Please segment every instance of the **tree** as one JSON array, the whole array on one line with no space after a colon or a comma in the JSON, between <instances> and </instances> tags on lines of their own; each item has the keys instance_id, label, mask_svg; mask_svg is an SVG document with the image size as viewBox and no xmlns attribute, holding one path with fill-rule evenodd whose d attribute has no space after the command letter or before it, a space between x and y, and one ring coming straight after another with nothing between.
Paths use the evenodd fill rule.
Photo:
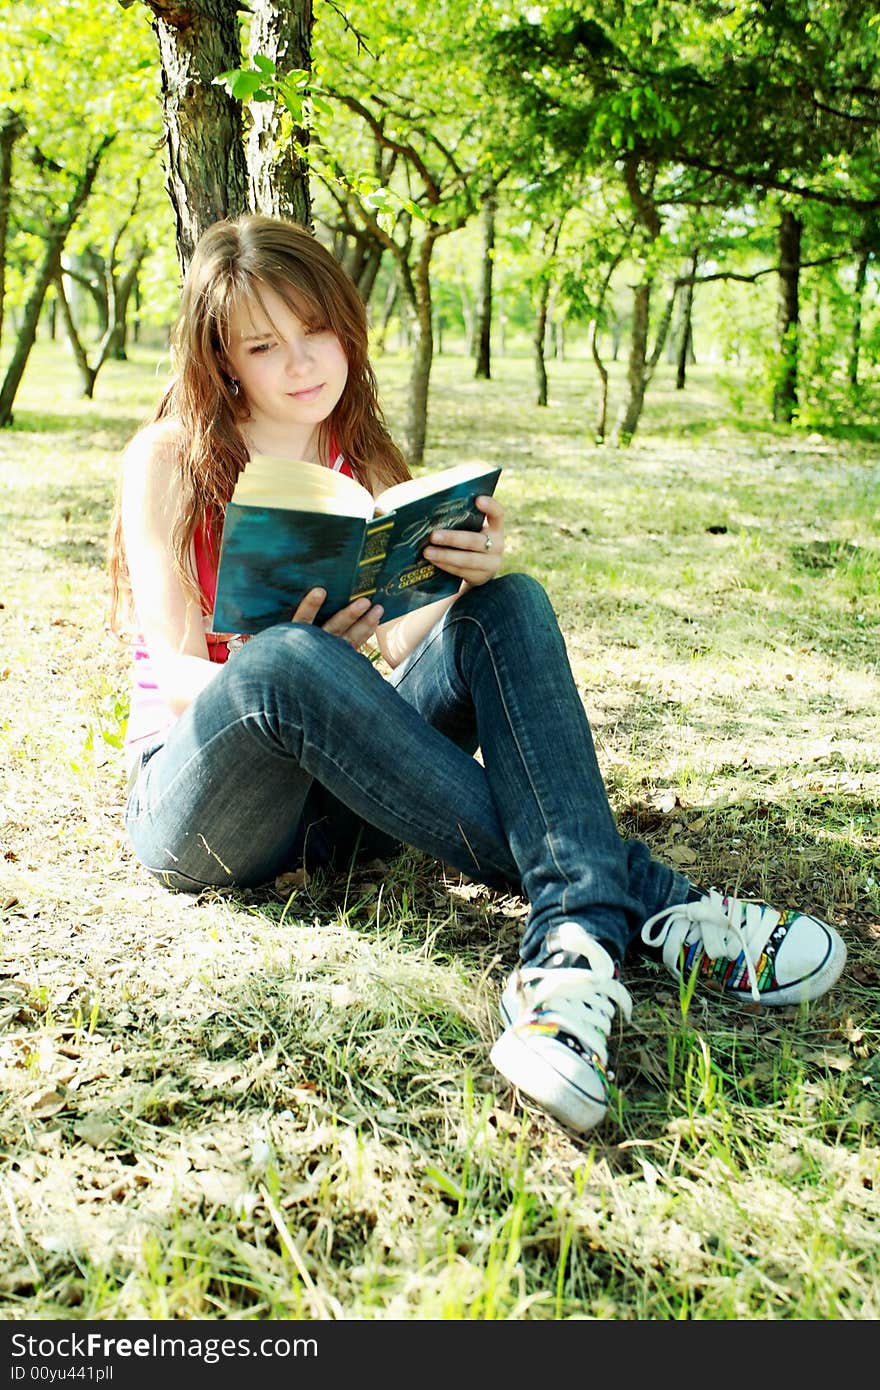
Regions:
<instances>
[{"instance_id":1,"label":"tree","mask_svg":"<svg viewBox=\"0 0 880 1390\"><path fill-rule=\"evenodd\" d=\"M178 255L184 271L200 234L215 221L247 210L247 179L240 108L215 81L218 74L241 64L240 33L237 0L189 0L182 5L173 0L142 0L152 14L161 64L166 183L175 218ZM136 0L118 0L125 9Z\"/></svg>"},{"instance_id":2,"label":"tree","mask_svg":"<svg viewBox=\"0 0 880 1390\"><path fill-rule=\"evenodd\" d=\"M550 6L498 29L487 47L495 76L515 117L511 133L537 176L569 177L579 169L619 178L633 214L636 238L629 257L643 268L634 292L627 396L618 423L618 438L630 439L639 419L645 390L652 291L659 272L671 258L681 259L682 209L728 208L778 192L797 200L816 200L863 215L880 207L873 180L880 127L876 5L854 0L779 0L760 6L735 1L722 13L711 0L659 0L650 6L635 0L598 0L578 7Z\"/></svg>"},{"instance_id":3,"label":"tree","mask_svg":"<svg viewBox=\"0 0 880 1390\"><path fill-rule=\"evenodd\" d=\"M311 0L256 0L247 8L248 22L240 22L240 0L140 0L152 13L162 72L162 99L167 187L174 213L179 261L185 271L201 233L215 221L251 211L285 216L309 225L310 201L305 149L308 137L304 128L293 129L280 108L270 101L265 109L254 102L245 121L242 107L261 86L264 73L271 73L281 86L299 72L309 73L312 18ZM118 0L126 8L137 0ZM296 90L295 76L288 92Z\"/></svg>"},{"instance_id":4,"label":"tree","mask_svg":"<svg viewBox=\"0 0 880 1390\"><path fill-rule=\"evenodd\" d=\"M493 279L497 201L497 182L493 181L484 192L481 209L481 221L482 239L480 259L480 285L478 299L475 375L475 379L491 379L491 333L493 298Z\"/></svg>"},{"instance_id":5,"label":"tree","mask_svg":"<svg viewBox=\"0 0 880 1390\"><path fill-rule=\"evenodd\" d=\"M75 245L87 205L91 215L90 238L99 243L106 227L103 218L119 193L111 190L132 182L149 168L152 109L145 114L147 29L133 25L122 57L107 41L108 21L116 15L111 0L71 0L64 6L13 3L3 14L0 50L0 83L8 93L8 118L19 133L8 147L0 181L6 189L7 230L1 241L5 307L9 307L10 274L19 311L17 333L0 390L0 428L11 424L13 403L36 336L43 305L57 282L65 249ZM143 239L148 228L140 226L138 238Z\"/></svg>"},{"instance_id":6,"label":"tree","mask_svg":"<svg viewBox=\"0 0 880 1390\"><path fill-rule=\"evenodd\" d=\"M82 379L84 397L92 398L98 373L109 357L124 358L126 315L129 299L148 246L144 238L139 239L124 271L120 273L118 262L118 249L124 233L137 212L140 196L138 186L132 205L116 230L106 260L94 251L92 259L99 269L99 275L86 278L71 266L61 264L54 278L56 292L68 339ZM87 351L77 326L65 283L69 279L83 279L99 305L100 322L103 329L94 363L89 362Z\"/></svg>"},{"instance_id":7,"label":"tree","mask_svg":"<svg viewBox=\"0 0 880 1390\"><path fill-rule=\"evenodd\" d=\"M103 157L114 137L107 134L93 149L81 170L71 172L71 192L68 201L58 212L43 236L43 254L35 273L24 309L23 318L12 355L0 388L0 428L12 424L12 406L36 337L37 325L47 290L60 271L63 246L79 214L89 197Z\"/></svg>"},{"instance_id":8,"label":"tree","mask_svg":"<svg viewBox=\"0 0 880 1390\"><path fill-rule=\"evenodd\" d=\"M772 411L774 421L791 424L797 408L798 333L800 312L799 289L801 258L802 222L789 208L783 208L779 226L779 255L777 336L779 359L773 390Z\"/></svg>"},{"instance_id":9,"label":"tree","mask_svg":"<svg viewBox=\"0 0 880 1390\"><path fill-rule=\"evenodd\" d=\"M6 278L7 242L12 191L12 155L15 144L25 132L25 124L20 112L7 107L0 115L0 342L2 342L3 317L5 304Z\"/></svg>"},{"instance_id":10,"label":"tree","mask_svg":"<svg viewBox=\"0 0 880 1390\"><path fill-rule=\"evenodd\" d=\"M246 155L250 207L309 226L311 222L311 205L307 158L309 129L301 114L294 121L285 107L275 102L255 102L250 105L251 122L246 141ZM279 81L292 84L290 91L304 90L304 79L310 71L313 16L311 0L275 0L270 4L262 3L255 6L249 32L248 53L252 63L258 67L260 61L271 63L273 72Z\"/></svg>"}]
</instances>

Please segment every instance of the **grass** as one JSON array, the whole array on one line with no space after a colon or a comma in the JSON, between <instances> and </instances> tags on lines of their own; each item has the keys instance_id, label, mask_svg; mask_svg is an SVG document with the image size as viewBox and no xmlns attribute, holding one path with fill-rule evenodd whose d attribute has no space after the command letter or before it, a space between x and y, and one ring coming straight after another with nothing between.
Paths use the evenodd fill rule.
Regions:
<instances>
[{"instance_id":1,"label":"grass","mask_svg":"<svg viewBox=\"0 0 880 1390\"><path fill-rule=\"evenodd\" d=\"M413 852L338 880L291 878L262 893L173 896L144 878L127 849L121 826L127 659L107 634L103 545L119 450L158 394L155 355L105 367L93 403L74 399L74 372L61 350L43 344L28 370L13 429L0 434L0 923L0 1315L2 1319L872 1320L880 1314L876 1195L880 1174L880 1029L877 1010L880 921L880 529L876 448L866 432L797 432L766 426L748 379L696 368L684 394L660 376L631 449L618 453L592 443L593 386L585 362L553 364L549 408L535 410L528 363L504 359L491 382L474 382L468 361L439 358L434 375L428 467L475 455L503 461L509 566L538 574L555 599L620 824L695 880L813 910L839 926L850 952L839 986L809 1008L752 1012L685 988L648 962L629 972L635 1015L615 1039L616 1103L603 1126L580 1142L513 1098L488 1061L500 985L515 959L525 905L448 876ZM377 363L392 426L404 418L405 365L389 357Z\"/></svg>"}]
</instances>

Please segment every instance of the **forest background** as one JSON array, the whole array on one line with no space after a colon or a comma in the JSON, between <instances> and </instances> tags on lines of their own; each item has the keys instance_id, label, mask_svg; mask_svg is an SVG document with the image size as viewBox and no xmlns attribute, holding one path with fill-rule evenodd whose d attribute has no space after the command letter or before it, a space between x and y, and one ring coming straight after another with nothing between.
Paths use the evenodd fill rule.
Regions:
<instances>
[{"instance_id":1,"label":"forest background","mask_svg":"<svg viewBox=\"0 0 880 1390\"><path fill-rule=\"evenodd\" d=\"M544 5L515 16L495 3L328 4L69 0L62 6L13 2L0 19L0 432L9 542L3 566L3 946L5 1271L0 1289L8 1317L876 1317L873 1193L877 1179L877 511L879 6L814 0ZM852 962L839 998L786 1021L712 1016L647 973L639 1036L610 1133L588 1148L508 1109L485 1060L498 981L514 947L520 906L441 880L411 858L353 885L286 883L263 899L213 897L194 905L143 889L117 832L121 784L113 769L126 713L124 656L102 644L103 543L119 448L157 398L182 268L206 223L251 207L310 222L354 276L366 303L389 416L414 469L475 453L503 459L511 509L511 560L540 574L554 591L621 818L695 875L740 875L751 890L807 901L846 930Z\"/></svg>"},{"instance_id":2,"label":"forest background","mask_svg":"<svg viewBox=\"0 0 880 1390\"><path fill-rule=\"evenodd\" d=\"M698 312L708 359L755 362L773 421L871 418L864 387L878 352L875 265L880 226L876 175L878 10L876 4L619 2L573 7L539 6L520 19L491 3L337 5L264 0L242 13L231 0L199 0L187 7L128 0L73 1L62 8L14 3L4 12L0 120L0 339L8 363L0 386L0 427L7 424L39 323L68 334L89 396L103 363L145 333L166 333L183 265L208 222L252 207L312 222L350 271L368 304L379 351L393 323L412 361L404 442L413 467L423 457L433 353L458 340L474 358L477 376L490 375L493 329L498 352L517 336L532 345L538 406L546 403L546 360L585 341L598 384L587 434L624 444L635 434L652 375L663 355L673 358L683 387ZM606 364L624 355L627 392L608 418ZM82 345L96 326L100 340L89 354Z\"/></svg>"}]
</instances>

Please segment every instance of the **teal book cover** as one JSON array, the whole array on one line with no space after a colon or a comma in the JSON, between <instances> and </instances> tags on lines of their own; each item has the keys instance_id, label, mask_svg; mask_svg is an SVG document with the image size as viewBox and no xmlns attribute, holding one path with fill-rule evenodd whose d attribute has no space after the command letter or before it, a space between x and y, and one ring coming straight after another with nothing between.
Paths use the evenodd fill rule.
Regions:
<instances>
[{"instance_id":1,"label":"teal book cover","mask_svg":"<svg viewBox=\"0 0 880 1390\"><path fill-rule=\"evenodd\" d=\"M400 505L369 518L253 502L239 503L234 496L225 513L212 626L215 632L253 634L279 622L290 621L305 592L319 585L328 595L316 620L320 624L356 597L367 596L384 607L383 622L458 591L460 579L439 569L421 555L432 529L481 529L485 517L475 504L476 496L493 494L501 468L483 466L462 478L460 469L443 470L436 478L411 480L418 495L406 502L407 482L393 488Z\"/></svg>"}]
</instances>

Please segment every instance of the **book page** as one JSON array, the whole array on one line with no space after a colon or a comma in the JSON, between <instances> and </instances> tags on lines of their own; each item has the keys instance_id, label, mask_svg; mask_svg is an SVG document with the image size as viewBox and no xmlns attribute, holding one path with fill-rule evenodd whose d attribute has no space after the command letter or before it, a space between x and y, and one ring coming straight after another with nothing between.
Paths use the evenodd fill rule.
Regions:
<instances>
[{"instance_id":1,"label":"book page","mask_svg":"<svg viewBox=\"0 0 880 1390\"><path fill-rule=\"evenodd\" d=\"M375 510L374 499L367 489L347 475L313 463L280 459L255 453L236 482L232 500L241 505L258 506L370 518Z\"/></svg>"},{"instance_id":2,"label":"book page","mask_svg":"<svg viewBox=\"0 0 880 1390\"><path fill-rule=\"evenodd\" d=\"M376 500L377 509L384 513L418 499L430 496L456 484L474 478L493 475L497 472L497 466L481 462L466 462L439 471L419 476L391 486L381 492Z\"/></svg>"}]
</instances>

